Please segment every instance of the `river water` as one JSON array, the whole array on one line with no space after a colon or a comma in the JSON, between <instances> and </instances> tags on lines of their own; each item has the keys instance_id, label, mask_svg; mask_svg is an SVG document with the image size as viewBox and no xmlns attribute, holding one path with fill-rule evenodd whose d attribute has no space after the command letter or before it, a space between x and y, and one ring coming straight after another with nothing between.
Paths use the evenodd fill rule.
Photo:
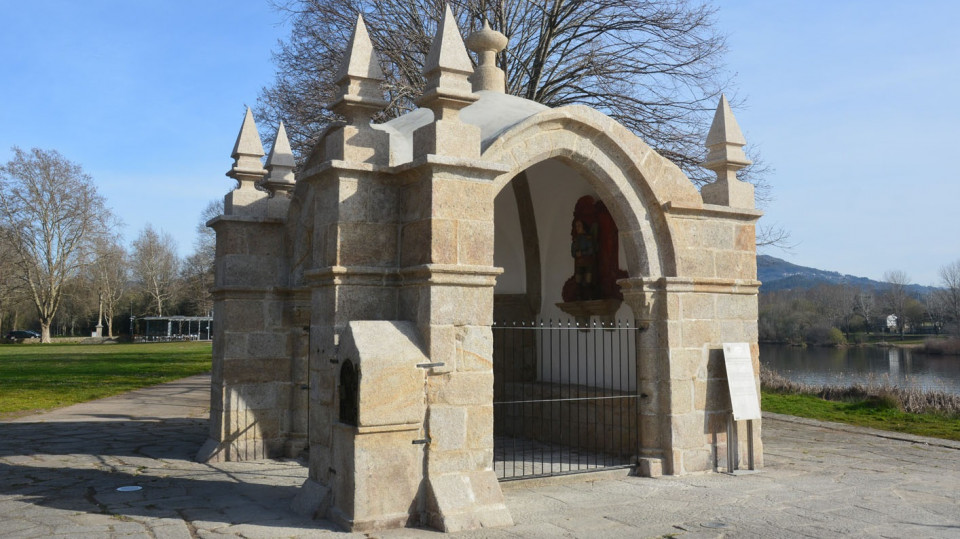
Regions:
<instances>
[{"instance_id":1,"label":"river water","mask_svg":"<svg viewBox=\"0 0 960 539\"><path fill-rule=\"evenodd\" d=\"M851 385L858 382L867 383L888 380L891 384L907 388L918 388L929 391L933 389L960 395L960 356L929 355L909 349L870 347L831 348L827 347L797 347L760 344L760 359L762 364L790 380L817 385Z\"/></svg>"}]
</instances>

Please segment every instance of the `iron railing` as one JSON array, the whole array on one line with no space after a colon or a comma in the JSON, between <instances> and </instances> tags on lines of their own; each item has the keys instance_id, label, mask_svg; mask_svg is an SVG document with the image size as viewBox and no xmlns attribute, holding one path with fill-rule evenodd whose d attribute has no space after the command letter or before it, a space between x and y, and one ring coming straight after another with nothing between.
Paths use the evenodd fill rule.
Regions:
<instances>
[{"instance_id":1,"label":"iron railing","mask_svg":"<svg viewBox=\"0 0 960 539\"><path fill-rule=\"evenodd\" d=\"M637 326L627 322L582 325L549 321L534 323L500 323L493 326L494 352L494 466L499 478L505 480L583 472L635 465L639 447L639 392L637 388Z\"/></svg>"}]
</instances>

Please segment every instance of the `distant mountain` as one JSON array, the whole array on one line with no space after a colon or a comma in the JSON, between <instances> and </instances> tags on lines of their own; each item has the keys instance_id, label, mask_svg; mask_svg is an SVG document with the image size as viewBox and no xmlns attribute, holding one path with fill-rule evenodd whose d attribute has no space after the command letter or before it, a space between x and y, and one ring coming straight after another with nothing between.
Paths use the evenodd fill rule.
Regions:
<instances>
[{"instance_id":1,"label":"distant mountain","mask_svg":"<svg viewBox=\"0 0 960 539\"><path fill-rule=\"evenodd\" d=\"M821 284L844 284L867 289L875 289L884 287L885 283L866 278L843 274L836 272L801 266L767 255L757 255L757 262L758 279L762 282L761 292L768 292L793 289L809 289ZM936 289L928 286L911 285L907 288L914 294L926 294Z\"/></svg>"}]
</instances>

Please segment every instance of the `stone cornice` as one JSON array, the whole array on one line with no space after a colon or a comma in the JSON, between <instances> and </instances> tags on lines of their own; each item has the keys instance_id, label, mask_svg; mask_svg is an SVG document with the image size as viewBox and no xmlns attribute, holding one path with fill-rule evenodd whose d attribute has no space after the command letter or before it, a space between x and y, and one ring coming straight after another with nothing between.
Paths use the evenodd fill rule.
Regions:
<instances>
[{"instance_id":1,"label":"stone cornice","mask_svg":"<svg viewBox=\"0 0 960 539\"><path fill-rule=\"evenodd\" d=\"M398 175L421 168L428 167L435 170L455 172L468 171L475 175L478 171L483 172L485 177L473 181L491 180L511 170L509 166L500 163L496 163L481 159L468 159L432 154L428 154L391 168L390 172Z\"/></svg>"},{"instance_id":2,"label":"stone cornice","mask_svg":"<svg viewBox=\"0 0 960 539\"><path fill-rule=\"evenodd\" d=\"M626 293L633 290L641 290L645 292L688 292L756 295L761 284L758 280L711 278L662 277L652 279L640 278L629 278L616 281Z\"/></svg>"},{"instance_id":3,"label":"stone cornice","mask_svg":"<svg viewBox=\"0 0 960 539\"><path fill-rule=\"evenodd\" d=\"M663 209L666 214L682 217L708 217L723 218L746 221L755 221L763 216L763 212L759 210L747 208L733 208L726 206L711 204L704 204L700 207L693 206L671 202L667 202L663 205Z\"/></svg>"},{"instance_id":4,"label":"stone cornice","mask_svg":"<svg viewBox=\"0 0 960 539\"><path fill-rule=\"evenodd\" d=\"M313 286L324 286L348 284L370 286L396 286L398 279L398 273L395 267L349 266L327 266L304 272L304 281Z\"/></svg>"},{"instance_id":5,"label":"stone cornice","mask_svg":"<svg viewBox=\"0 0 960 539\"><path fill-rule=\"evenodd\" d=\"M260 225L284 225L285 221L278 218L273 218L259 217L240 215L221 215L211 219L205 223L205 226L213 228L218 224L227 222L234 223L242 223Z\"/></svg>"},{"instance_id":6,"label":"stone cornice","mask_svg":"<svg viewBox=\"0 0 960 539\"><path fill-rule=\"evenodd\" d=\"M304 280L312 286L325 286L345 284L367 286L412 286L427 285L485 287L494 286L497 276L503 272L502 268L489 266L425 264L423 265L395 268L360 266L330 266L307 271L304 275Z\"/></svg>"},{"instance_id":7,"label":"stone cornice","mask_svg":"<svg viewBox=\"0 0 960 539\"><path fill-rule=\"evenodd\" d=\"M503 268L488 266L455 265L435 264L425 264L423 265L406 267L399 270L399 274L402 280L402 285L423 285L428 284L483 287L494 286L497 278L503 272Z\"/></svg>"},{"instance_id":8,"label":"stone cornice","mask_svg":"<svg viewBox=\"0 0 960 539\"><path fill-rule=\"evenodd\" d=\"M237 298L249 298L254 297L259 298L276 293L276 287L261 287L239 286L219 286L210 289L210 293L215 300Z\"/></svg>"},{"instance_id":9,"label":"stone cornice","mask_svg":"<svg viewBox=\"0 0 960 539\"><path fill-rule=\"evenodd\" d=\"M340 172L346 171L356 173L393 173L392 168L384 165L380 165L339 160L325 160L303 171L300 175L301 181L315 181L316 176L321 176L333 171Z\"/></svg>"},{"instance_id":10,"label":"stone cornice","mask_svg":"<svg viewBox=\"0 0 960 539\"><path fill-rule=\"evenodd\" d=\"M309 168L300 174L301 182L308 182L315 181L331 172L372 173L378 173L401 180L411 172L428 167L433 170L457 173L469 171L470 175L477 176L479 171L481 177L472 181L486 181L491 180L511 170L509 166L480 159L467 159L433 154L429 154L398 165L392 166L379 165L338 160L327 160Z\"/></svg>"}]
</instances>

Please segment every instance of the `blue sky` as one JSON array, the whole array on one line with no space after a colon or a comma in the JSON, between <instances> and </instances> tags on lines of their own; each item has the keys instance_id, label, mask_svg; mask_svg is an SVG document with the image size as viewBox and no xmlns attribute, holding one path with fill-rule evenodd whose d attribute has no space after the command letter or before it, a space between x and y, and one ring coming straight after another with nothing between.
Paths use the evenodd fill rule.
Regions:
<instances>
[{"instance_id":1,"label":"blue sky","mask_svg":"<svg viewBox=\"0 0 960 539\"><path fill-rule=\"evenodd\" d=\"M767 219L791 231L795 246L790 252L766 251L796 263L879 279L886 270L903 269L919 284L935 284L937 268L960 258L960 174L956 160L960 143L960 35L954 22L960 19L960 1L920 1L916 2L734 1L719 3L719 27L729 34L728 68L738 76L731 92L747 99L746 107L735 112L747 139L775 170L769 178L776 199L766 207ZM232 163L229 155L247 104L254 105L260 88L272 80L271 51L287 31L280 16L264 1L103 0L18 2L1 0L4 24L0 37L0 73L0 161L8 160L11 146L53 148L84 167L123 222L129 242L147 222L174 235L184 256L192 250L195 227L204 206L234 185L224 174Z\"/></svg>"},{"instance_id":2,"label":"blue sky","mask_svg":"<svg viewBox=\"0 0 960 539\"><path fill-rule=\"evenodd\" d=\"M270 52L286 31L281 24L282 18L264 1L105 0L17 2L2 0L4 31L0 33L0 71L5 75L0 90L0 162L10 159L9 147L56 149L91 175L111 209L123 220L125 240L132 241L147 222L175 236L182 256L192 252L196 225L205 206L231 189L236 183L223 175L233 163L230 154L247 105L254 106L260 88L274 78Z\"/></svg>"},{"instance_id":3,"label":"blue sky","mask_svg":"<svg viewBox=\"0 0 960 539\"><path fill-rule=\"evenodd\" d=\"M960 16L960 1L922 1L912 2L742 1L721 3L719 23L729 35L728 66L737 76L738 94L747 98L747 107L735 113L749 143L757 145L763 157L775 170L770 179L776 200L765 208L768 220L779 223L792 232L795 247L789 252L768 249L767 253L799 264L879 279L886 270L902 269L919 284L936 284L938 268L960 258L960 175L957 164L960 123L960 35L955 24Z\"/></svg>"}]
</instances>

